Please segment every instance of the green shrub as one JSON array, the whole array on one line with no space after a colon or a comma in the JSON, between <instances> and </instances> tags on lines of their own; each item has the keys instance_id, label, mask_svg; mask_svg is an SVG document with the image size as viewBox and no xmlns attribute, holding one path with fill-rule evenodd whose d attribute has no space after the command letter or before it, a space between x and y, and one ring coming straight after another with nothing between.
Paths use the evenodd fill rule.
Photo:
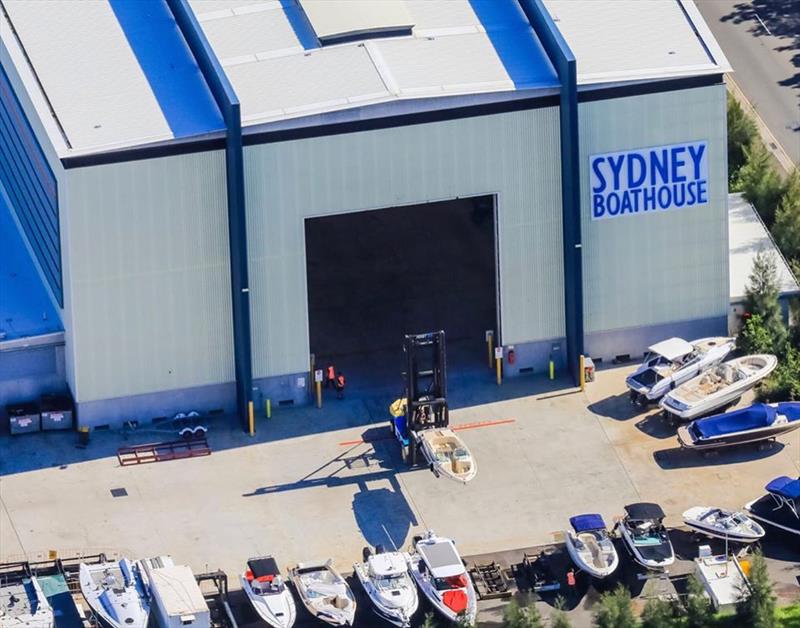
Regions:
<instances>
[{"instance_id":1,"label":"green shrub","mask_svg":"<svg viewBox=\"0 0 800 628\"><path fill-rule=\"evenodd\" d=\"M713 607L710 600L705 594L704 588L698 579L693 574L688 578L687 589L687 595L685 600L686 628L712 628L715 624L715 615Z\"/></svg>"},{"instance_id":2,"label":"green shrub","mask_svg":"<svg viewBox=\"0 0 800 628\"><path fill-rule=\"evenodd\" d=\"M638 624L633 612L630 593L624 586L620 585L611 592L607 592L602 595L593 614L593 625L597 628L635 628Z\"/></svg>"},{"instance_id":3,"label":"green shrub","mask_svg":"<svg viewBox=\"0 0 800 628\"><path fill-rule=\"evenodd\" d=\"M742 625L751 628L777 628L778 624L776 613L776 600L763 555L757 551L751 556L749 577L750 587L750 593L737 607L737 618Z\"/></svg>"},{"instance_id":4,"label":"green shrub","mask_svg":"<svg viewBox=\"0 0 800 628\"><path fill-rule=\"evenodd\" d=\"M733 97L729 95L727 107L728 153L728 167L729 181L734 180L738 172L745 162L746 158L744 150L756 136L757 132L755 124Z\"/></svg>"},{"instance_id":5,"label":"green shrub","mask_svg":"<svg viewBox=\"0 0 800 628\"><path fill-rule=\"evenodd\" d=\"M791 261L800 262L800 171L796 170L787 181L784 192L777 209L772 232L776 242L783 255Z\"/></svg>"},{"instance_id":6,"label":"green shrub","mask_svg":"<svg viewBox=\"0 0 800 628\"><path fill-rule=\"evenodd\" d=\"M675 604L664 600L656 599L650 599L646 604L641 617L641 628L678 628L683 623L677 611Z\"/></svg>"},{"instance_id":7,"label":"green shrub","mask_svg":"<svg viewBox=\"0 0 800 628\"><path fill-rule=\"evenodd\" d=\"M520 604L513 598L504 610L503 617L503 628L542 628L543 624L541 616L534 602L524 602Z\"/></svg>"},{"instance_id":8,"label":"green shrub","mask_svg":"<svg viewBox=\"0 0 800 628\"><path fill-rule=\"evenodd\" d=\"M744 149L746 161L739 171L733 184L734 191L741 191L746 199L752 203L768 228L772 228L775 218L776 209L783 195L784 187L780 177L773 168L770 154L758 139Z\"/></svg>"}]
</instances>

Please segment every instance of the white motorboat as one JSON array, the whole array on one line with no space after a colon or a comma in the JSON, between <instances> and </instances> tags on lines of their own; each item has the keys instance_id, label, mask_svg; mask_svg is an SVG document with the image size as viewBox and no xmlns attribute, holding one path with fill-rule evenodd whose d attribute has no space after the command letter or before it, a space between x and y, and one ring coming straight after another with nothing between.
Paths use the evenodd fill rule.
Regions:
<instances>
[{"instance_id":1,"label":"white motorboat","mask_svg":"<svg viewBox=\"0 0 800 628\"><path fill-rule=\"evenodd\" d=\"M431 428L415 433L420 447L432 471L437 477L442 476L465 483L473 479L477 471L477 465L471 453L461 438L457 436L453 430L448 428Z\"/></svg>"},{"instance_id":2,"label":"white motorboat","mask_svg":"<svg viewBox=\"0 0 800 628\"><path fill-rule=\"evenodd\" d=\"M54 628L54 613L36 577L31 577L15 582L0 582L0 628Z\"/></svg>"},{"instance_id":3,"label":"white motorboat","mask_svg":"<svg viewBox=\"0 0 800 628\"><path fill-rule=\"evenodd\" d=\"M595 578L601 579L607 577L617 569L619 562L618 554L610 537L605 522L599 514L582 514L570 518L571 530L565 531L565 545L571 558L578 568Z\"/></svg>"},{"instance_id":4,"label":"white motorboat","mask_svg":"<svg viewBox=\"0 0 800 628\"><path fill-rule=\"evenodd\" d=\"M379 545L374 555L370 553L364 562L354 563L354 572L372 603L374 612L385 621L402 628L409 628L411 619L418 609L419 599L416 586L408 570L409 554L402 552L383 552Z\"/></svg>"},{"instance_id":5,"label":"white motorboat","mask_svg":"<svg viewBox=\"0 0 800 628\"><path fill-rule=\"evenodd\" d=\"M290 579L304 605L311 614L322 621L335 626L353 625L356 608L356 600L347 582L333 566L332 559L324 562L300 563L289 571Z\"/></svg>"},{"instance_id":6,"label":"white motorboat","mask_svg":"<svg viewBox=\"0 0 800 628\"><path fill-rule=\"evenodd\" d=\"M665 515L659 504L649 503L636 503L625 506L626 513L616 526L625 545L634 560L649 570L660 571L673 564L675 560L674 550L663 522Z\"/></svg>"},{"instance_id":7,"label":"white motorboat","mask_svg":"<svg viewBox=\"0 0 800 628\"><path fill-rule=\"evenodd\" d=\"M452 540L438 536L430 529L424 536L415 540L414 551L409 558L409 570L420 589L437 612L450 621L457 621L463 618L470 623L474 623L477 615L477 599L475 589L464 564Z\"/></svg>"},{"instance_id":8,"label":"white motorboat","mask_svg":"<svg viewBox=\"0 0 800 628\"><path fill-rule=\"evenodd\" d=\"M703 506L696 506L685 511L682 516L685 524L694 530L707 536L721 539L736 543L755 543L764 536L764 529L744 513L731 511L719 508Z\"/></svg>"},{"instance_id":9,"label":"white motorboat","mask_svg":"<svg viewBox=\"0 0 800 628\"><path fill-rule=\"evenodd\" d=\"M753 518L770 526L791 534L800 535L800 479L793 479L787 476L780 476L768 483L765 488L767 494L745 505L745 511Z\"/></svg>"},{"instance_id":10,"label":"white motorboat","mask_svg":"<svg viewBox=\"0 0 800 628\"><path fill-rule=\"evenodd\" d=\"M242 587L254 609L261 619L274 628L290 628L296 621L296 607L292 594L281 576L276 560L271 556L250 558L247 563L247 571L240 577Z\"/></svg>"},{"instance_id":11,"label":"white motorboat","mask_svg":"<svg viewBox=\"0 0 800 628\"><path fill-rule=\"evenodd\" d=\"M719 363L735 348L735 339L726 337L709 337L688 342L679 338L671 338L655 344L649 347L642 363L635 372L626 378L626 384L630 391L632 401L638 405L645 406L659 399L669 391Z\"/></svg>"},{"instance_id":12,"label":"white motorboat","mask_svg":"<svg viewBox=\"0 0 800 628\"><path fill-rule=\"evenodd\" d=\"M777 365L777 357L770 354L758 354L745 356L719 364L675 388L664 396L659 404L668 416L687 421L707 414L715 410L730 405L772 372Z\"/></svg>"},{"instance_id":13,"label":"white motorboat","mask_svg":"<svg viewBox=\"0 0 800 628\"><path fill-rule=\"evenodd\" d=\"M119 561L94 564L81 563L79 567L79 581L81 592L87 603L98 618L111 628L146 628L150 612L150 595L148 581L139 563L124 558Z\"/></svg>"}]
</instances>

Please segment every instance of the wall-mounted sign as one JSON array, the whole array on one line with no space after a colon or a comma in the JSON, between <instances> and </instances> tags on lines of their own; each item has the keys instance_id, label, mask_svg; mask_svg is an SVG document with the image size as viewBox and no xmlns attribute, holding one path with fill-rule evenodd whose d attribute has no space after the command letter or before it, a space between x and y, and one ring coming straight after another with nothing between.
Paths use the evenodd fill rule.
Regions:
<instances>
[{"instance_id":1,"label":"wall-mounted sign","mask_svg":"<svg viewBox=\"0 0 800 628\"><path fill-rule=\"evenodd\" d=\"M636 214L665 211L708 204L708 153L706 141L699 141L594 155L590 156L590 187L592 220L598 220Z\"/></svg>"}]
</instances>

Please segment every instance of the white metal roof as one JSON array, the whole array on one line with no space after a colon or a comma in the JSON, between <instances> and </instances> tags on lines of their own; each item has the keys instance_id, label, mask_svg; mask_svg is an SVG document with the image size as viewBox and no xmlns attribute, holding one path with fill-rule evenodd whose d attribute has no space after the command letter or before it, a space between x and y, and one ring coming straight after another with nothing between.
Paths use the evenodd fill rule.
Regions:
<instances>
[{"instance_id":1,"label":"white metal roof","mask_svg":"<svg viewBox=\"0 0 800 628\"><path fill-rule=\"evenodd\" d=\"M742 301L745 297L745 292L755 255L762 250L773 254L777 269L779 289L781 294L792 294L800 292L800 288L785 259L780 253L773 239L754 208L739 194L729 194L729 203L730 296L732 302Z\"/></svg>"},{"instance_id":2,"label":"white metal roof","mask_svg":"<svg viewBox=\"0 0 800 628\"><path fill-rule=\"evenodd\" d=\"M731 71L731 67L704 21L691 0L544 0L547 8L576 57L579 85L689 76Z\"/></svg>"},{"instance_id":3,"label":"white metal roof","mask_svg":"<svg viewBox=\"0 0 800 628\"><path fill-rule=\"evenodd\" d=\"M354 35L360 33L376 33L413 27L413 20L405 5L404 0L380 0L380 2L372 2L361 0L298 0L317 36L321 40Z\"/></svg>"},{"instance_id":4,"label":"white metal roof","mask_svg":"<svg viewBox=\"0 0 800 628\"><path fill-rule=\"evenodd\" d=\"M462 574L465 570L460 558L451 540L438 539L435 543L428 543L422 542L417 545L417 550L425 561L434 577L439 578L446 578Z\"/></svg>"},{"instance_id":5,"label":"white metal roof","mask_svg":"<svg viewBox=\"0 0 800 628\"><path fill-rule=\"evenodd\" d=\"M190 568L183 565L172 565L150 570L149 575L151 579L151 587L155 590L163 605L164 612L170 616L183 616L204 613L208 613L208 607Z\"/></svg>"},{"instance_id":6,"label":"white metal roof","mask_svg":"<svg viewBox=\"0 0 800 628\"><path fill-rule=\"evenodd\" d=\"M539 46L519 7L511 2L500 4L508 15L483 17L492 23L485 25L469 0L409 0L374 3L381 11L347 11L347 6L365 3L319 0L265 0L244 4L236 0L225 6L215 0L190 0L190 4L241 101L243 124L252 125L402 99L507 91L540 86L521 84L497 48L497 39L526 30L532 46ZM319 46L318 36L399 26L405 23L413 26L412 35ZM526 60L531 67L541 63L549 88L557 84L550 62L534 53ZM305 23L301 9L305 10L311 24ZM493 0L481 0L489 8ZM346 10L336 13L333 6Z\"/></svg>"},{"instance_id":7,"label":"white metal roof","mask_svg":"<svg viewBox=\"0 0 800 628\"><path fill-rule=\"evenodd\" d=\"M3 4L69 142L74 149L99 148L169 139L173 136L143 73L109 4L105 2L74 0L3 0ZM7 46L15 46L11 28L0 13L0 35Z\"/></svg>"}]
</instances>

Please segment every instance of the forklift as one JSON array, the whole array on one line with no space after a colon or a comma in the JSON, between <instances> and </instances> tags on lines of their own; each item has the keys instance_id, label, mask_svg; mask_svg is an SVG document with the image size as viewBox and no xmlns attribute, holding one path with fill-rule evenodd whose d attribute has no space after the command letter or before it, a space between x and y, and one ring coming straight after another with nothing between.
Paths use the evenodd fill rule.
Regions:
<instances>
[{"instance_id":1,"label":"forklift","mask_svg":"<svg viewBox=\"0 0 800 628\"><path fill-rule=\"evenodd\" d=\"M449 414L446 396L446 364L445 331L439 331L414 335L405 335L404 348L406 363L404 396L392 405L392 413L391 428L401 446L404 458L410 466L417 465L419 454L419 443L415 434L424 430L434 428L445 428L449 426Z\"/></svg>"}]
</instances>

